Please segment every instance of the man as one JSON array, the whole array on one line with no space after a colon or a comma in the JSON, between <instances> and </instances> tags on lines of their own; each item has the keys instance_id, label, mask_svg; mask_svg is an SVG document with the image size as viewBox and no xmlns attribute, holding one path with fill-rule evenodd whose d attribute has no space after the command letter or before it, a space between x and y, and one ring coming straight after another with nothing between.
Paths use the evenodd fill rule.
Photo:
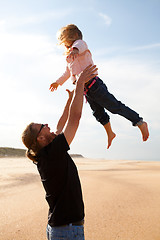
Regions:
<instances>
[{"instance_id":1,"label":"man","mask_svg":"<svg viewBox=\"0 0 160 240\"><path fill-rule=\"evenodd\" d=\"M73 140L78 127L83 105L84 83L96 76L96 66L89 66L80 74L75 91L75 95L72 102L73 93L69 91L69 98L67 102L63 113L57 125L57 129L55 133L50 131L48 124L44 124L32 123L28 125L22 135L22 141L28 149L27 152L27 156L36 163L46 194L46 199L49 205L49 209L47 231L48 240L60 240L58 239L70 240L75 239L80 240L84 240L84 229L83 225L84 221L84 205L82 195L81 186L76 166L67 152L71 143ZM61 133L67 120L68 121L63 133Z\"/></svg>"}]
</instances>

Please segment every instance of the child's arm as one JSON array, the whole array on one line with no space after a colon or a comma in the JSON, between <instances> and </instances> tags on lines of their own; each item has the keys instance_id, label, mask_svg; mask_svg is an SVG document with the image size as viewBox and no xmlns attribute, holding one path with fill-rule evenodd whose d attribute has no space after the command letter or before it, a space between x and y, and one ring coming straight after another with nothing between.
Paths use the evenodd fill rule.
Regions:
<instances>
[{"instance_id":1,"label":"child's arm","mask_svg":"<svg viewBox=\"0 0 160 240\"><path fill-rule=\"evenodd\" d=\"M73 60L78 57L79 53L79 49L77 48L71 48L70 51L69 55L67 56L68 60L70 58Z\"/></svg>"},{"instance_id":2,"label":"child's arm","mask_svg":"<svg viewBox=\"0 0 160 240\"><path fill-rule=\"evenodd\" d=\"M87 50L88 50L88 47L85 41L81 40L76 40L73 44L71 48L70 47L70 52L68 56L67 57L68 59L72 58L70 59L73 60L78 57L79 54L81 54Z\"/></svg>"},{"instance_id":3,"label":"child's arm","mask_svg":"<svg viewBox=\"0 0 160 240\"><path fill-rule=\"evenodd\" d=\"M68 67L67 65L66 70L62 76L57 80L55 81L57 82L53 82L50 86L49 90L50 90L52 93L55 89L56 91L59 85L63 85L63 84L70 76L70 72Z\"/></svg>"}]
</instances>

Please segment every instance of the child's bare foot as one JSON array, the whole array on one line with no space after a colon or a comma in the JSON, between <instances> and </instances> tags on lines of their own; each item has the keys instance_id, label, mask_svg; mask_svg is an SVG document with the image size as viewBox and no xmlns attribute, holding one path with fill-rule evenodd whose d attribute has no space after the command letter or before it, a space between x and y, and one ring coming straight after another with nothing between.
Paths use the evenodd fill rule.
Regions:
<instances>
[{"instance_id":1,"label":"child's bare foot","mask_svg":"<svg viewBox=\"0 0 160 240\"><path fill-rule=\"evenodd\" d=\"M108 146L107 148L108 150L111 145L113 140L116 136L117 135L113 132L111 132L108 136Z\"/></svg>"},{"instance_id":2,"label":"child's bare foot","mask_svg":"<svg viewBox=\"0 0 160 240\"><path fill-rule=\"evenodd\" d=\"M138 125L139 128L142 134L143 141L147 141L148 137L149 137L149 133L148 126L146 122L144 122L140 125Z\"/></svg>"},{"instance_id":3,"label":"child's bare foot","mask_svg":"<svg viewBox=\"0 0 160 240\"><path fill-rule=\"evenodd\" d=\"M111 145L113 140L116 136L116 135L112 130L110 122L109 122L105 124L104 127L106 131L108 138L108 144L107 148L108 150Z\"/></svg>"}]
</instances>

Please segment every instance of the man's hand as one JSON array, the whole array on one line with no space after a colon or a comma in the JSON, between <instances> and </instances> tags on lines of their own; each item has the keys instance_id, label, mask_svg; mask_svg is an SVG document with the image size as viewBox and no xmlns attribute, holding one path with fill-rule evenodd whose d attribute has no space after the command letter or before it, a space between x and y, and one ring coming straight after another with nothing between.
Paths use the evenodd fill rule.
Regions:
<instances>
[{"instance_id":1,"label":"man's hand","mask_svg":"<svg viewBox=\"0 0 160 240\"><path fill-rule=\"evenodd\" d=\"M79 76L77 83L80 82L86 83L87 82L98 75L97 70L99 69L95 66L97 65L90 65L84 69Z\"/></svg>"},{"instance_id":2,"label":"man's hand","mask_svg":"<svg viewBox=\"0 0 160 240\"><path fill-rule=\"evenodd\" d=\"M68 89L65 90L67 91L69 95L69 99L72 100L74 94L74 90L71 91Z\"/></svg>"},{"instance_id":3,"label":"man's hand","mask_svg":"<svg viewBox=\"0 0 160 240\"><path fill-rule=\"evenodd\" d=\"M57 82L55 82L51 84L49 89L52 93L55 89L56 91L58 87L59 86Z\"/></svg>"}]
</instances>

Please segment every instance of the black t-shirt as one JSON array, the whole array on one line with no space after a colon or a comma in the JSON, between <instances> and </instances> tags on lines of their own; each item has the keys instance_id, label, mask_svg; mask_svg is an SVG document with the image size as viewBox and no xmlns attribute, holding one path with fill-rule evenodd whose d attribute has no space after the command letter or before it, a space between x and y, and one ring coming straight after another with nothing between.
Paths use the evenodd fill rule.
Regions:
<instances>
[{"instance_id":1,"label":"black t-shirt","mask_svg":"<svg viewBox=\"0 0 160 240\"><path fill-rule=\"evenodd\" d=\"M38 155L38 162L37 166L44 188L46 192L46 199L49 205L48 223L52 226L58 226L67 224L79 221L84 218L84 206L82 196L81 186L76 166L71 158L67 152L69 148L68 144L65 138L64 134L60 134L48 145L41 150Z\"/></svg>"}]
</instances>

